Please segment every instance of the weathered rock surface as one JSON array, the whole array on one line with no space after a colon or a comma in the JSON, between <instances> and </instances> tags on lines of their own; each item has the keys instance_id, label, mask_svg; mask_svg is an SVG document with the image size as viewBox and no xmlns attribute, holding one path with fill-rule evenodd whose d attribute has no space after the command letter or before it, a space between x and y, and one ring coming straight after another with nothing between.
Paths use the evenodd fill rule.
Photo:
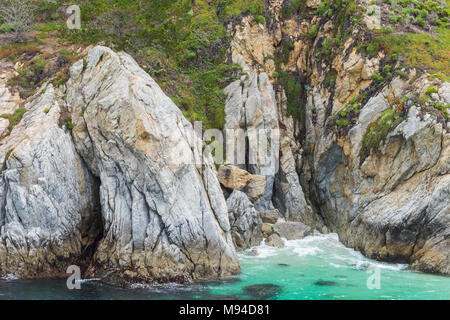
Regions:
<instances>
[{"instance_id":1,"label":"weathered rock surface","mask_svg":"<svg viewBox=\"0 0 450 320\"><path fill-rule=\"evenodd\" d=\"M17 109L22 101L20 97L18 92L12 93L10 88L7 87L7 83L9 78L13 76L15 71L13 63L6 60L5 58L0 61L0 115L13 114L16 109ZM9 134L8 130L9 122L7 118L0 117L0 140L8 134Z\"/></svg>"},{"instance_id":2,"label":"weathered rock surface","mask_svg":"<svg viewBox=\"0 0 450 320\"><path fill-rule=\"evenodd\" d=\"M251 173L267 176L264 196L255 203L257 210L264 211L278 209L287 220L302 221L320 229L323 225L321 218L317 215L306 201L296 170L296 161L293 155L293 149L297 148L294 136L294 124L292 118L286 116L286 97L276 93L271 83L273 79L271 76L275 69L273 60L268 58L274 50L273 45L277 43L278 39L271 45L266 44L271 35L263 28L256 29L249 21L244 20L239 28L235 29L233 34L232 49L233 61L241 66L246 75L229 85L225 90L228 96L225 108L226 118L225 131L228 136L233 134L235 139L241 134L235 129L243 129L249 136L247 149L243 146L236 148L235 160L240 154L243 159L248 158L247 162L237 162ZM263 130L270 139L268 144L273 150L267 154L266 162L260 161L264 156L259 150L260 142L251 135L252 130L258 131ZM277 16L281 9L281 5L274 2L270 4ZM265 67L264 71L249 67L256 62ZM278 29L275 36L282 31ZM260 58L265 56L267 60ZM293 67L295 71L295 62Z\"/></svg>"},{"instance_id":3,"label":"weathered rock surface","mask_svg":"<svg viewBox=\"0 0 450 320\"><path fill-rule=\"evenodd\" d=\"M66 269L70 265L86 266L95 248L97 238L102 235L102 228L99 209L98 182L89 172L80 156L76 152L70 133L58 125L62 101L57 98L53 88L50 84L43 93L25 106L27 110L22 120L0 144L0 158L3 164L0 175L0 275L13 274L20 277L31 278L66 276Z\"/></svg>"},{"instance_id":4,"label":"weathered rock surface","mask_svg":"<svg viewBox=\"0 0 450 320\"><path fill-rule=\"evenodd\" d=\"M272 224L276 223L279 217L279 211L277 210L270 210L268 211L261 211L259 212L263 222Z\"/></svg>"},{"instance_id":5,"label":"weathered rock surface","mask_svg":"<svg viewBox=\"0 0 450 320\"><path fill-rule=\"evenodd\" d=\"M273 234L273 225L269 223L263 223L261 229L262 232L264 237L268 237Z\"/></svg>"},{"instance_id":6,"label":"weathered rock surface","mask_svg":"<svg viewBox=\"0 0 450 320\"><path fill-rule=\"evenodd\" d=\"M273 225L273 231L281 237L285 238L288 240L292 240L301 239L311 234L312 234L312 229L308 226L300 222L279 222Z\"/></svg>"},{"instance_id":7,"label":"weathered rock surface","mask_svg":"<svg viewBox=\"0 0 450 320\"><path fill-rule=\"evenodd\" d=\"M253 174L265 176L266 180L264 195L255 203L257 210L270 210L274 209L272 202L273 185L278 166L279 134L277 108L274 90L266 73L261 73L248 67L242 57L238 55L235 59L236 63L240 63L244 70L248 70L248 74L242 77L242 79L234 82L225 89L225 93L228 95L225 107L226 120L225 129L227 141L238 141L227 146L227 163L236 164ZM244 144L248 141L247 148Z\"/></svg>"},{"instance_id":8,"label":"weathered rock surface","mask_svg":"<svg viewBox=\"0 0 450 320\"><path fill-rule=\"evenodd\" d=\"M245 193L236 190L228 197L227 201L229 220L230 218L231 233L236 249L240 251L260 244L263 238L262 231L262 220L255 208L248 198Z\"/></svg>"},{"instance_id":9,"label":"weathered rock surface","mask_svg":"<svg viewBox=\"0 0 450 320\"><path fill-rule=\"evenodd\" d=\"M320 216L314 212L307 202L302 189L296 169L296 162L292 150L289 145L285 144L281 147L280 168L274 186L274 194L275 204L283 214L286 219L292 221L300 221L319 229L323 228L323 222Z\"/></svg>"},{"instance_id":10,"label":"weathered rock surface","mask_svg":"<svg viewBox=\"0 0 450 320\"><path fill-rule=\"evenodd\" d=\"M133 282L175 281L180 282L201 279L208 279L239 272L239 266L231 238L226 204L217 179L211 155L201 156L201 143L199 147L191 140L194 135L192 127L172 101L164 94L152 78L142 70L130 56L124 53L116 53L107 48L98 46L89 51L85 58L75 63L70 70L70 79L67 84L67 102L73 113L73 136L76 148L90 169L100 180L100 200L104 225L104 233L94 257L91 271L94 276L107 276L114 283Z\"/></svg>"}]
</instances>

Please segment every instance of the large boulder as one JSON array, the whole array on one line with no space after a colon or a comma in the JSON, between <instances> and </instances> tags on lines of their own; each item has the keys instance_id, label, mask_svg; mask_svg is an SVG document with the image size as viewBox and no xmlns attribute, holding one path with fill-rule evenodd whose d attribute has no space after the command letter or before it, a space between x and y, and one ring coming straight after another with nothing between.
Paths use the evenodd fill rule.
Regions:
<instances>
[{"instance_id":1,"label":"large boulder","mask_svg":"<svg viewBox=\"0 0 450 320\"><path fill-rule=\"evenodd\" d=\"M253 204L249 200L247 196L242 192L235 190L229 197L227 200L228 211L230 222L233 241L237 250L240 251L260 244L263 238L262 229L262 221L257 210L255 209Z\"/></svg>"},{"instance_id":2,"label":"large boulder","mask_svg":"<svg viewBox=\"0 0 450 320\"><path fill-rule=\"evenodd\" d=\"M70 70L70 78L67 84L67 103L72 108L73 136L76 148L90 169L100 179L100 198L104 228L103 237L94 256L91 271L92 275L101 277L106 276L112 283L185 281L214 278L239 272L239 264L232 241L226 203L216 176L216 172L210 153L202 156L201 143L195 144L193 128L173 102L164 94L156 82L126 53L117 53L105 47L98 46L90 49L85 58L75 63Z\"/></svg>"},{"instance_id":3,"label":"large boulder","mask_svg":"<svg viewBox=\"0 0 450 320\"><path fill-rule=\"evenodd\" d=\"M246 171L235 166L229 165L221 165L218 170L218 178L220 183L225 187L229 189L242 191L242 192L246 193L250 200L253 202L257 201L260 197L264 195L265 186L266 182L266 177L259 175L253 175Z\"/></svg>"},{"instance_id":4,"label":"large boulder","mask_svg":"<svg viewBox=\"0 0 450 320\"><path fill-rule=\"evenodd\" d=\"M54 88L50 84L44 93L33 98L32 102L25 105L26 112L19 124L15 126L9 136L0 141L0 158L3 163L0 174L0 276L11 274L25 278L35 278L65 276L67 267L73 264L86 267L89 263L98 238L102 231L98 192L98 181L87 169L83 161L76 151L69 131L59 125L60 113L63 102L57 98Z\"/></svg>"},{"instance_id":5,"label":"large boulder","mask_svg":"<svg viewBox=\"0 0 450 320\"><path fill-rule=\"evenodd\" d=\"M276 210L261 211L259 212L263 222L272 224L276 223L279 218L279 211L275 209Z\"/></svg>"}]
</instances>

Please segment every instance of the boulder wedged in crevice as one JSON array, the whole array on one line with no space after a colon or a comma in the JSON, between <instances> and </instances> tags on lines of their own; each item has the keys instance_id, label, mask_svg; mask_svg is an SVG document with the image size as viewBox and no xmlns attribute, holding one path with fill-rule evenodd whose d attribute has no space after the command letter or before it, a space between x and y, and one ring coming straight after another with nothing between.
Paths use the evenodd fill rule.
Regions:
<instances>
[{"instance_id":1,"label":"boulder wedged in crevice","mask_svg":"<svg viewBox=\"0 0 450 320\"><path fill-rule=\"evenodd\" d=\"M230 134L236 142L244 133L248 136L245 147L238 144L234 145L233 159L226 159L231 163L233 161L246 160L239 165L255 175L265 176L265 186L263 195L258 199L250 198L258 211L267 211L278 209L285 219L295 221L300 221L321 229L324 225L319 216L317 216L305 199L296 169L296 163L290 143L294 141L291 122L278 112L286 105L280 107L278 102L276 93L272 85L268 74L253 68L239 53L235 53L233 60L241 65L246 74L241 79L229 85L225 90L227 97L225 108L226 119L225 126L225 133L229 142L231 139ZM267 153L261 152L261 146L265 139L258 140L254 134L262 132L266 133ZM236 41L234 49L240 52L236 46L240 43ZM289 129L281 121L289 123Z\"/></svg>"},{"instance_id":2,"label":"boulder wedged in crevice","mask_svg":"<svg viewBox=\"0 0 450 320\"><path fill-rule=\"evenodd\" d=\"M236 164L254 175L265 176L265 186L263 195L255 201L255 205L258 210L273 210L272 196L275 177L278 167L278 161L279 129L275 93L266 73L261 73L248 67L240 55L232 59L241 65L247 72L241 79L230 84L225 90L227 97L225 112L226 116L224 130L228 142L232 142L227 147L227 155L232 155L232 159L226 158L228 164Z\"/></svg>"}]
</instances>

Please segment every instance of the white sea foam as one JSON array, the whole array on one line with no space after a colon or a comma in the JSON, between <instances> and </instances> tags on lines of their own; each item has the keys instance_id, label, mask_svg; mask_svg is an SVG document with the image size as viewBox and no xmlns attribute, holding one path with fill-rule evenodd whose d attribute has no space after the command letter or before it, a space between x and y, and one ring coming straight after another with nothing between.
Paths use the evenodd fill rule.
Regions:
<instances>
[{"instance_id":1,"label":"white sea foam","mask_svg":"<svg viewBox=\"0 0 450 320\"><path fill-rule=\"evenodd\" d=\"M4 277L0 279L4 280L9 281L15 280L18 280L19 278L12 274L8 274Z\"/></svg>"},{"instance_id":2,"label":"white sea foam","mask_svg":"<svg viewBox=\"0 0 450 320\"><path fill-rule=\"evenodd\" d=\"M91 278L87 279L82 279L78 280L80 281L80 283L96 282L102 280L99 278Z\"/></svg>"},{"instance_id":3,"label":"white sea foam","mask_svg":"<svg viewBox=\"0 0 450 320\"><path fill-rule=\"evenodd\" d=\"M174 283L156 284L150 284L136 283L131 285L132 290L133 289L144 289L149 290L155 293L166 292L171 290L178 291L185 291L187 292L197 290L202 288L202 286L196 285L187 285Z\"/></svg>"},{"instance_id":4,"label":"white sea foam","mask_svg":"<svg viewBox=\"0 0 450 320\"><path fill-rule=\"evenodd\" d=\"M275 248L267 245L263 242L258 246L240 253L241 257L245 259L262 259L276 256L282 254L293 254L298 257L304 258L308 256L313 257L318 257L327 260L330 265L336 268L352 268L360 270L366 270L371 267L376 267L382 269L398 271L404 269L408 266L404 264L392 264L371 260L365 257L358 251L346 247L340 242L337 234L332 233L330 234L317 234L297 240L290 240L282 239L285 245L285 248Z\"/></svg>"}]
</instances>

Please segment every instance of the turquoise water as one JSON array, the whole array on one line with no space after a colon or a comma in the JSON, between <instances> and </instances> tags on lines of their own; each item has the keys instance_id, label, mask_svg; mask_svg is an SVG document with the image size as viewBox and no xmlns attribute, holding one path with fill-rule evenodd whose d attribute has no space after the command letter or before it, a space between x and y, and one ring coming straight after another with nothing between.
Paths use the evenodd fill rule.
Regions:
<instances>
[{"instance_id":1,"label":"turquoise water","mask_svg":"<svg viewBox=\"0 0 450 320\"><path fill-rule=\"evenodd\" d=\"M92 281L82 281L81 290L68 290L64 280L37 280L31 281L12 279L0 279L0 299L302 299L415 299L450 299L450 277L439 276L407 271L405 265L383 263L367 259L357 252L342 245L337 239L337 235L318 235L299 240L285 241L286 247L282 249L277 249L263 245L240 254L242 271L240 275L223 280L185 286L176 284L154 286L136 285L131 289L115 288ZM372 279L379 274L379 289L376 289L377 283ZM369 289L367 284L369 277L372 277L369 283L376 288Z\"/></svg>"}]
</instances>

